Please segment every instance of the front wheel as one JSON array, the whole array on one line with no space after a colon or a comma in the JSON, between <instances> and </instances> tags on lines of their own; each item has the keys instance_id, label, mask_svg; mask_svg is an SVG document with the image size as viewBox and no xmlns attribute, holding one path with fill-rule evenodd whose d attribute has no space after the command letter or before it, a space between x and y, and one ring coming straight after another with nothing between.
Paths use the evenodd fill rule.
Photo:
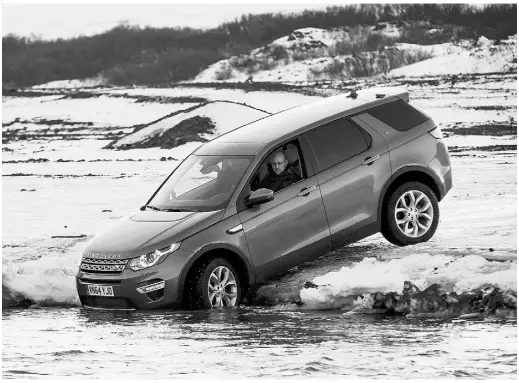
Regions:
<instances>
[{"instance_id":1,"label":"front wheel","mask_svg":"<svg viewBox=\"0 0 519 383\"><path fill-rule=\"evenodd\" d=\"M189 283L188 289L187 306L194 309L203 309L238 306L241 296L241 287L239 277L233 266L226 260L226 259L217 257L203 262L192 274Z\"/></svg>"},{"instance_id":2,"label":"front wheel","mask_svg":"<svg viewBox=\"0 0 519 383\"><path fill-rule=\"evenodd\" d=\"M387 240L392 243L399 246L404 246L428 241L434 234L437 228L439 220L439 212L438 201L436 196L428 186L419 182L409 182L400 186L391 194L383 216L383 222L382 233Z\"/></svg>"}]
</instances>

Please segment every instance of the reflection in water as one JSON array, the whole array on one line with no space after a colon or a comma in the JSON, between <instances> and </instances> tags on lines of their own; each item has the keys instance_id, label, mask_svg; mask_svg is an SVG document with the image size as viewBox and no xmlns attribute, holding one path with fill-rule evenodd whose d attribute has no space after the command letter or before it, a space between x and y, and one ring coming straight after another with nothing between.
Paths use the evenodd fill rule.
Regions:
<instances>
[{"instance_id":1,"label":"reflection in water","mask_svg":"<svg viewBox=\"0 0 519 383\"><path fill-rule=\"evenodd\" d=\"M420 320L364 315L346 315L341 311L307 311L257 307L244 308L197 311L114 312L77 309L6 310L3 314L3 374L5 378L48 374L54 376L84 376L100 378L166 378L187 376L238 377L331 376L370 378L409 378L466 376L476 378L516 377L517 331L514 322L477 322Z\"/></svg>"}]
</instances>

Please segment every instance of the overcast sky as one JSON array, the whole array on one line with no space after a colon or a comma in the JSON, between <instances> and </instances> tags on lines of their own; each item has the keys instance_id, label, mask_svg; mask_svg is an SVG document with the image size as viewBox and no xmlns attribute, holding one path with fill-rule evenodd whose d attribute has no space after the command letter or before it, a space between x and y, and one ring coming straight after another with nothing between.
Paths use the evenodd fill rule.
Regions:
<instances>
[{"instance_id":1,"label":"overcast sky","mask_svg":"<svg viewBox=\"0 0 519 383\"><path fill-rule=\"evenodd\" d=\"M305 3L271 4L267 3L245 4L241 3L221 4L214 3L206 4L196 4L166 3L158 4L128 3L106 4L99 3L75 4L62 3L58 4L31 4L7 3L2 4L2 36L12 33L23 36L35 35L45 39L68 38L80 35L89 35L101 33L113 27L122 21L127 21L133 25L163 27L186 26L197 28L207 28L214 27L226 21L231 21L242 14L253 13L280 12L284 13L299 12L305 9L324 9L332 3Z\"/></svg>"}]
</instances>

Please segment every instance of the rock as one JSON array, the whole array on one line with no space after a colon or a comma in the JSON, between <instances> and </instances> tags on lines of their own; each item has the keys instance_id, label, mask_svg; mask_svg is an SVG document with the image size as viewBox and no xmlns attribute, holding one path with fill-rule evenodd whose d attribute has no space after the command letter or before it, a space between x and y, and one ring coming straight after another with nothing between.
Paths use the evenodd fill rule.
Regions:
<instances>
[{"instance_id":1,"label":"rock","mask_svg":"<svg viewBox=\"0 0 519 383\"><path fill-rule=\"evenodd\" d=\"M517 309L517 293L514 291L510 289L503 294L503 299L506 306L510 308Z\"/></svg>"},{"instance_id":2,"label":"rock","mask_svg":"<svg viewBox=\"0 0 519 383\"><path fill-rule=\"evenodd\" d=\"M420 291L417 286L413 284L409 281L405 281L404 284L403 294L411 294L409 295L415 294L415 293Z\"/></svg>"},{"instance_id":3,"label":"rock","mask_svg":"<svg viewBox=\"0 0 519 383\"><path fill-rule=\"evenodd\" d=\"M506 308L498 308L500 309L496 309L495 316L496 316L503 319L516 319L517 317L517 310L510 309Z\"/></svg>"},{"instance_id":4,"label":"rock","mask_svg":"<svg viewBox=\"0 0 519 383\"><path fill-rule=\"evenodd\" d=\"M470 313L468 314L464 314L459 316L458 319L470 320L471 319L483 319L483 316L479 313Z\"/></svg>"},{"instance_id":5,"label":"rock","mask_svg":"<svg viewBox=\"0 0 519 383\"><path fill-rule=\"evenodd\" d=\"M102 212L112 212L112 210L107 209L103 209L105 210L102 210Z\"/></svg>"},{"instance_id":6,"label":"rock","mask_svg":"<svg viewBox=\"0 0 519 383\"><path fill-rule=\"evenodd\" d=\"M490 253L491 252L494 252L494 249L493 248L489 248Z\"/></svg>"},{"instance_id":7,"label":"rock","mask_svg":"<svg viewBox=\"0 0 519 383\"><path fill-rule=\"evenodd\" d=\"M13 307L19 307L26 308L34 304L35 302L27 298L20 293L17 292L2 284L2 308Z\"/></svg>"},{"instance_id":8,"label":"rock","mask_svg":"<svg viewBox=\"0 0 519 383\"><path fill-rule=\"evenodd\" d=\"M166 157L161 157L160 161L166 161L167 160Z\"/></svg>"},{"instance_id":9,"label":"rock","mask_svg":"<svg viewBox=\"0 0 519 383\"><path fill-rule=\"evenodd\" d=\"M306 281L303 287L306 289L311 288L318 288L319 286L311 282L307 281L307 283Z\"/></svg>"}]
</instances>

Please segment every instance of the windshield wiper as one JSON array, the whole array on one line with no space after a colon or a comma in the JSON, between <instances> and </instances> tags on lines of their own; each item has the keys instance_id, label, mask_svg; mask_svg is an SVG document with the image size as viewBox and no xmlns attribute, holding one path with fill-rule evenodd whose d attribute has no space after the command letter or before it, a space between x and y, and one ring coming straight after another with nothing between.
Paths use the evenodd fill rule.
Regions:
<instances>
[{"instance_id":1,"label":"windshield wiper","mask_svg":"<svg viewBox=\"0 0 519 383\"><path fill-rule=\"evenodd\" d=\"M146 209L147 208L149 208L156 211L169 212L191 212L195 210L190 210L174 208L170 209L163 209L150 205L144 205L140 210L142 211Z\"/></svg>"},{"instance_id":2,"label":"windshield wiper","mask_svg":"<svg viewBox=\"0 0 519 383\"><path fill-rule=\"evenodd\" d=\"M162 211L171 212L190 212L193 210L177 209L162 209Z\"/></svg>"},{"instance_id":3,"label":"windshield wiper","mask_svg":"<svg viewBox=\"0 0 519 383\"><path fill-rule=\"evenodd\" d=\"M140 210L142 211L146 209L147 208L149 208L156 211L162 211L162 209L156 207L151 205L144 205Z\"/></svg>"}]
</instances>

